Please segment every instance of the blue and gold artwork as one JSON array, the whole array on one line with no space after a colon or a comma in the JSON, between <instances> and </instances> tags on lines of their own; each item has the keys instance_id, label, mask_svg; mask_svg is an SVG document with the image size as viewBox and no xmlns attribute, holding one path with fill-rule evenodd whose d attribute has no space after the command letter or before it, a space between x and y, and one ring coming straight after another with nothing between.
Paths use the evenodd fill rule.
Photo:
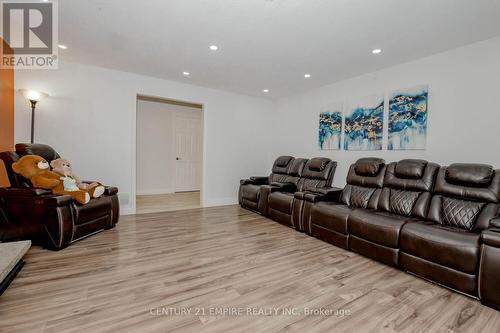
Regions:
<instances>
[{"instance_id":1,"label":"blue and gold artwork","mask_svg":"<svg viewBox=\"0 0 500 333\"><path fill-rule=\"evenodd\" d=\"M389 97L388 130L388 150L412 150L425 149L426 145L428 106L428 86L419 86L409 89L401 90L392 92Z\"/></svg>"},{"instance_id":2,"label":"blue and gold artwork","mask_svg":"<svg viewBox=\"0 0 500 333\"><path fill-rule=\"evenodd\" d=\"M384 102L384 95L378 95L360 99L359 102L351 104L347 111L345 119L344 138L344 150L382 150Z\"/></svg>"},{"instance_id":3,"label":"blue and gold artwork","mask_svg":"<svg viewBox=\"0 0 500 333\"><path fill-rule=\"evenodd\" d=\"M319 118L319 130L318 143L320 150L340 150L342 127L342 111L326 111L320 113Z\"/></svg>"}]
</instances>

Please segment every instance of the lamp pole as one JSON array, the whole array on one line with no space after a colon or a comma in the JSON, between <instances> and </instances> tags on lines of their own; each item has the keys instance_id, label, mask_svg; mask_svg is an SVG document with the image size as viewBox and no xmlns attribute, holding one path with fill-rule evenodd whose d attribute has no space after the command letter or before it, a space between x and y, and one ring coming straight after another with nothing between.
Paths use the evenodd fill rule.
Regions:
<instances>
[{"instance_id":1,"label":"lamp pole","mask_svg":"<svg viewBox=\"0 0 500 333\"><path fill-rule=\"evenodd\" d=\"M48 95L48 94L41 92L33 90L19 89L21 90L19 90L26 99L30 102L31 106L31 142L33 145L34 141L34 135L35 115L35 111L37 103L38 102L43 99L49 96Z\"/></svg>"},{"instance_id":2,"label":"lamp pole","mask_svg":"<svg viewBox=\"0 0 500 333\"><path fill-rule=\"evenodd\" d=\"M35 114L35 110L37 101L35 100L30 100L31 104L32 113L31 118L31 144L35 143L34 142L34 132Z\"/></svg>"}]
</instances>

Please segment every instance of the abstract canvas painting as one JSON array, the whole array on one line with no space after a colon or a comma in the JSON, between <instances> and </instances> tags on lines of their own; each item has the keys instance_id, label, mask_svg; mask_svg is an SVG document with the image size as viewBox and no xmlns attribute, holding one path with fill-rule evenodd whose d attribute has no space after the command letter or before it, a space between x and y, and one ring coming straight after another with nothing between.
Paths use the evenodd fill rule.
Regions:
<instances>
[{"instance_id":1,"label":"abstract canvas painting","mask_svg":"<svg viewBox=\"0 0 500 333\"><path fill-rule=\"evenodd\" d=\"M344 150L382 150L382 144L384 113L384 95L377 95L360 99L349 105L345 118L344 139Z\"/></svg>"},{"instance_id":2,"label":"abstract canvas painting","mask_svg":"<svg viewBox=\"0 0 500 333\"><path fill-rule=\"evenodd\" d=\"M342 121L342 103L337 105L333 105L329 107L322 110L319 116L319 124L318 143L320 150L340 150L341 145Z\"/></svg>"},{"instance_id":3,"label":"abstract canvas painting","mask_svg":"<svg viewBox=\"0 0 500 333\"><path fill-rule=\"evenodd\" d=\"M390 94L389 99L388 130L388 150L410 150L425 149L426 145L428 100L428 86L419 86L413 88L402 90L394 91Z\"/></svg>"}]
</instances>

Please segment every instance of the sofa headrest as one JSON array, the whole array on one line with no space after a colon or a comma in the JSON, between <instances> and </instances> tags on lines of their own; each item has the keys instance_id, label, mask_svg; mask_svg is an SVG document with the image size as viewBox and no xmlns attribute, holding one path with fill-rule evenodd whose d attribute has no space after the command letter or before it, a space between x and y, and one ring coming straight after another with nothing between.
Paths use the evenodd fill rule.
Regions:
<instances>
[{"instance_id":1,"label":"sofa headrest","mask_svg":"<svg viewBox=\"0 0 500 333\"><path fill-rule=\"evenodd\" d=\"M331 160L327 158L317 157L316 158L312 158L307 165L309 170L319 172L323 171Z\"/></svg>"},{"instance_id":2,"label":"sofa headrest","mask_svg":"<svg viewBox=\"0 0 500 333\"><path fill-rule=\"evenodd\" d=\"M284 175L288 174L290 168L294 159L292 156L279 156L275 161L272 168L272 173L275 174L280 174Z\"/></svg>"},{"instance_id":3,"label":"sofa headrest","mask_svg":"<svg viewBox=\"0 0 500 333\"><path fill-rule=\"evenodd\" d=\"M308 161L308 159L304 158L294 158L289 169L288 174L290 176L296 177L300 177L302 175L304 167Z\"/></svg>"},{"instance_id":4,"label":"sofa headrest","mask_svg":"<svg viewBox=\"0 0 500 333\"><path fill-rule=\"evenodd\" d=\"M335 171L337 163L327 158L320 157L316 157L309 160L306 164L302 173L301 177L303 178L321 180L326 180L330 184L333 178L333 175Z\"/></svg>"},{"instance_id":5,"label":"sofa headrest","mask_svg":"<svg viewBox=\"0 0 500 333\"><path fill-rule=\"evenodd\" d=\"M374 158L368 157L370 158L362 158L356 161L354 168L355 173L360 176L364 176L373 177L377 175L382 167L385 165L385 161L382 159L378 158Z\"/></svg>"},{"instance_id":6,"label":"sofa headrest","mask_svg":"<svg viewBox=\"0 0 500 333\"><path fill-rule=\"evenodd\" d=\"M287 167L290 162L294 159L292 156L281 156L277 158L275 162L275 166L280 167Z\"/></svg>"},{"instance_id":7,"label":"sofa headrest","mask_svg":"<svg viewBox=\"0 0 500 333\"><path fill-rule=\"evenodd\" d=\"M428 162L424 160L407 159L397 162L393 162L388 165L387 168L384 179L384 187L400 190L408 191L429 192L432 190L439 167L436 163Z\"/></svg>"},{"instance_id":8,"label":"sofa headrest","mask_svg":"<svg viewBox=\"0 0 500 333\"><path fill-rule=\"evenodd\" d=\"M387 167L384 160L379 158L361 158L350 166L346 180L348 185L352 185L373 188L382 188L384 180L385 173Z\"/></svg>"},{"instance_id":9,"label":"sofa headrest","mask_svg":"<svg viewBox=\"0 0 500 333\"><path fill-rule=\"evenodd\" d=\"M449 197L457 198L463 200L469 200L496 203L500 203L500 170L493 170L491 166L479 164L461 164L457 163L446 167L441 167L436 178L436 182L434 188L434 193Z\"/></svg>"},{"instance_id":10,"label":"sofa headrest","mask_svg":"<svg viewBox=\"0 0 500 333\"><path fill-rule=\"evenodd\" d=\"M491 184L494 174L494 170L492 166L483 164L475 164L455 163L448 166L446 170L445 177L446 181L452 184L464 185L474 187L487 187Z\"/></svg>"},{"instance_id":11,"label":"sofa headrest","mask_svg":"<svg viewBox=\"0 0 500 333\"><path fill-rule=\"evenodd\" d=\"M396 177L406 179L419 179L423 176L428 162L424 160L416 159L405 159L396 163L394 173Z\"/></svg>"},{"instance_id":12,"label":"sofa headrest","mask_svg":"<svg viewBox=\"0 0 500 333\"><path fill-rule=\"evenodd\" d=\"M51 147L47 145L43 144L27 144L19 143L15 145L16 153L21 157L28 155L37 155L42 157L50 163L53 160L60 158L59 154Z\"/></svg>"}]
</instances>

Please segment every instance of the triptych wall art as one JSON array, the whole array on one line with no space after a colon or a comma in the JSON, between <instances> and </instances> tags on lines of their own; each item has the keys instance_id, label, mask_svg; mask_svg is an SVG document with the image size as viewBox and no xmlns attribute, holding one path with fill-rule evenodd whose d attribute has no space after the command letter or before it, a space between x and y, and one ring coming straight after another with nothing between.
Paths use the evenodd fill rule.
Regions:
<instances>
[{"instance_id":1,"label":"triptych wall art","mask_svg":"<svg viewBox=\"0 0 500 333\"><path fill-rule=\"evenodd\" d=\"M341 141L343 136L343 146L345 150L358 150L362 151L383 149L383 136L386 124L384 124L385 96L381 94L349 101L345 108L345 113L342 112L343 108L342 103L337 103L322 109L319 118L319 132L318 142L320 150L340 150L342 146ZM426 149L428 98L428 86L419 86L408 89L394 91L388 94L387 135L387 142L386 149L391 150L407 150Z\"/></svg>"}]
</instances>

